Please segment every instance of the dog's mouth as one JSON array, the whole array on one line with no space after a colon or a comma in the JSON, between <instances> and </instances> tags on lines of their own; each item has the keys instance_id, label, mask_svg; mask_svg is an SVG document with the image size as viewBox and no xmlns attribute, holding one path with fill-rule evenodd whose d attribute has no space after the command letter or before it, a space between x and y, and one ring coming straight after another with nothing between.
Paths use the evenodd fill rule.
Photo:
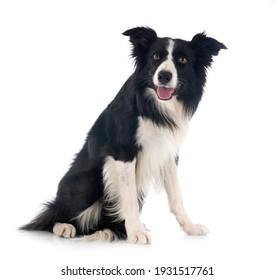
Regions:
<instances>
[{"instance_id":1,"label":"dog's mouth","mask_svg":"<svg viewBox=\"0 0 275 280\"><path fill-rule=\"evenodd\" d=\"M177 95L182 86L183 85L179 83L177 87L175 88L170 88L163 86L157 86L155 87L157 95L160 100L170 100L173 96Z\"/></svg>"}]
</instances>

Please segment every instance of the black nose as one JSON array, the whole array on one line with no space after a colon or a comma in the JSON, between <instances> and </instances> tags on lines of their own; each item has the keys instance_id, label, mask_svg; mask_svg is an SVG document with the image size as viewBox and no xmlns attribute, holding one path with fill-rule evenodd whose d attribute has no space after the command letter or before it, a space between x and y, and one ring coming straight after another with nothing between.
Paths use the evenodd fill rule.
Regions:
<instances>
[{"instance_id":1,"label":"black nose","mask_svg":"<svg viewBox=\"0 0 275 280\"><path fill-rule=\"evenodd\" d=\"M158 81L162 84L164 85L168 83L172 78L172 73L167 71L160 71L158 75Z\"/></svg>"}]
</instances>

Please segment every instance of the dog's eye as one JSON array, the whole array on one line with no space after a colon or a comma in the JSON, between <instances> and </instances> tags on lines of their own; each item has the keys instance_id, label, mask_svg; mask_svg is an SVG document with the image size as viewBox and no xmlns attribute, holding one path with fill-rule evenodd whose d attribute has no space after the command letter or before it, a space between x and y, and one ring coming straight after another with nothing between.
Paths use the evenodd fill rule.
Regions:
<instances>
[{"instance_id":1,"label":"dog's eye","mask_svg":"<svg viewBox=\"0 0 275 280\"><path fill-rule=\"evenodd\" d=\"M183 56L184 57L179 57L178 60L179 63L182 64L186 64L188 62L187 58Z\"/></svg>"},{"instance_id":2,"label":"dog's eye","mask_svg":"<svg viewBox=\"0 0 275 280\"><path fill-rule=\"evenodd\" d=\"M160 55L158 53L154 53L153 56L153 60L158 61L161 59Z\"/></svg>"}]
</instances>

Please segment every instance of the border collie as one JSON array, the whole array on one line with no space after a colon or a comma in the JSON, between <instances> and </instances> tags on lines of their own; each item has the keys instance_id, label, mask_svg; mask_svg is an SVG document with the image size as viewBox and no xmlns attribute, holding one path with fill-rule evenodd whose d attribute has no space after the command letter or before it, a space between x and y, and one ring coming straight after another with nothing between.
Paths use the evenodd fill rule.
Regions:
<instances>
[{"instance_id":1,"label":"border collie","mask_svg":"<svg viewBox=\"0 0 275 280\"><path fill-rule=\"evenodd\" d=\"M77 155L70 168L61 180L58 187L56 198L46 204L42 212L31 222L20 229L29 230L39 230L52 231L55 235L67 238L79 236L86 240L102 240L109 241L126 238L128 242L143 244L150 243L150 237L140 220L140 213L149 187L153 185L162 186L166 191L170 208L184 232L191 235L205 235L208 231L203 225L195 224L189 219L183 207L177 173L178 156L180 147L186 134L189 120L196 110L201 99L206 79L206 71L212 62L212 56L216 56L221 49L226 49L225 45L203 33L195 35L191 41L168 38L160 38L153 29L146 27L137 27L124 32L123 35L129 36L132 44L132 55L135 60L135 71L124 84L114 99L100 115L89 132L83 147Z\"/></svg>"}]
</instances>

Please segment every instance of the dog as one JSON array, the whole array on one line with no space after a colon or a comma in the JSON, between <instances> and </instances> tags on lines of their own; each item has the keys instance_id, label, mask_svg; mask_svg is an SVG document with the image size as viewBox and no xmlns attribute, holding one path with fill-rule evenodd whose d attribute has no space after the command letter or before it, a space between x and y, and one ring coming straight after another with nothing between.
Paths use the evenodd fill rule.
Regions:
<instances>
[{"instance_id":1,"label":"dog","mask_svg":"<svg viewBox=\"0 0 275 280\"><path fill-rule=\"evenodd\" d=\"M153 185L162 186L167 194L170 210L175 216L177 221L184 232L190 235L204 235L209 232L205 226L193 223L187 215L183 206L177 174L180 147L186 135L189 120L195 112L203 94L203 90L206 80L207 69L211 66L213 56L217 56L221 49L226 49L225 45L214 39L209 37L204 32L196 35L189 41L164 37L158 37L155 31L148 27L137 27L126 31L122 35L128 36L132 45L132 54L135 64L134 72L127 80L113 100L99 116L89 132L83 147L77 155L68 171L60 181L55 199L47 203L41 213L28 224L24 225L21 229L49 231L58 236L68 238L77 237L87 240L113 241L123 239L131 243L146 244L151 243L151 238L140 220L140 213L149 188Z\"/></svg>"}]
</instances>

